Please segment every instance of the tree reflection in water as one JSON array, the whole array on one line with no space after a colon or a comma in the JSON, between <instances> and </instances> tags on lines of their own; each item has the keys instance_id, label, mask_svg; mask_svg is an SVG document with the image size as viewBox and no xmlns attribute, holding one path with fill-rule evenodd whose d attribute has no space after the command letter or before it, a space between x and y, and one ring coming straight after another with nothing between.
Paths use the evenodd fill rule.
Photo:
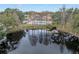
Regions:
<instances>
[{"instance_id":1,"label":"tree reflection in water","mask_svg":"<svg viewBox=\"0 0 79 59\"><path fill-rule=\"evenodd\" d=\"M46 34L42 37L44 37L43 42L43 44L47 46L49 44L49 40L50 40L48 35Z\"/></svg>"},{"instance_id":2,"label":"tree reflection in water","mask_svg":"<svg viewBox=\"0 0 79 59\"><path fill-rule=\"evenodd\" d=\"M69 41L65 43L67 48L68 49L74 51L71 53L79 53L79 41L77 40L75 40L76 38L72 41Z\"/></svg>"},{"instance_id":3,"label":"tree reflection in water","mask_svg":"<svg viewBox=\"0 0 79 59\"><path fill-rule=\"evenodd\" d=\"M60 53L64 53L64 47L65 47L70 51L73 53L79 53L79 38L68 33L62 32L61 34L60 32L58 36L51 35L46 32L40 31L42 32L37 31L36 33L38 34L35 34L35 29L32 34L31 36L29 33L29 30L28 32L28 33L27 33L24 31L20 31L12 33L9 33L5 36L7 37L6 40L1 43L0 44L0 53L7 53L12 50L16 49L20 40L24 35L25 37L25 33L26 34L28 34L30 43L32 46L36 46L37 44L38 43L42 45L47 46L50 44L52 47L52 43L53 45L54 43L58 45L60 48Z\"/></svg>"},{"instance_id":4,"label":"tree reflection in water","mask_svg":"<svg viewBox=\"0 0 79 59\"><path fill-rule=\"evenodd\" d=\"M58 41L54 41L54 43L59 44L57 43L61 44L60 47L60 51L63 52L63 45L65 45L67 49L72 51L72 53L79 53L79 38L75 36L74 36L71 34L67 33L63 33L62 37L63 37L63 40L60 40L61 38L60 39L61 35L60 37L59 35L59 39Z\"/></svg>"},{"instance_id":5,"label":"tree reflection in water","mask_svg":"<svg viewBox=\"0 0 79 59\"><path fill-rule=\"evenodd\" d=\"M37 42L40 42L38 43L43 44L47 46L49 43L50 38L46 33L42 33L42 31L40 34L36 35L33 33L33 35L29 35L29 39L32 46L36 46Z\"/></svg>"},{"instance_id":6,"label":"tree reflection in water","mask_svg":"<svg viewBox=\"0 0 79 59\"><path fill-rule=\"evenodd\" d=\"M5 36L7 37L5 42L4 40L0 45L0 53L8 53L8 52L17 48L17 45L22 37L26 34L25 33L24 31L17 31L19 32L9 33Z\"/></svg>"},{"instance_id":7,"label":"tree reflection in water","mask_svg":"<svg viewBox=\"0 0 79 59\"><path fill-rule=\"evenodd\" d=\"M34 35L33 35L29 37L30 42L32 46L36 46L37 41L37 37Z\"/></svg>"},{"instance_id":8,"label":"tree reflection in water","mask_svg":"<svg viewBox=\"0 0 79 59\"><path fill-rule=\"evenodd\" d=\"M59 36L56 37L52 35L52 36L46 33L41 33L38 35L36 35L32 34L34 35L29 35L29 39L32 46L36 46L37 42L39 42L39 43L47 46L51 43L54 43L59 45L60 47L60 52L63 53L64 51L64 47L65 45L67 49L72 51L72 53L79 53L79 38L68 33L62 32L64 33L59 33Z\"/></svg>"}]
</instances>

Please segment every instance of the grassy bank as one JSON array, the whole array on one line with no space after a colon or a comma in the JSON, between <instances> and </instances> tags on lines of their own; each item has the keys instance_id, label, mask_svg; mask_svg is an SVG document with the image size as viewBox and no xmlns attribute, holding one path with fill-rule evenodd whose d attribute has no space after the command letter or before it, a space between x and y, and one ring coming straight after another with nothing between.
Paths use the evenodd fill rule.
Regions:
<instances>
[{"instance_id":1,"label":"grassy bank","mask_svg":"<svg viewBox=\"0 0 79 59\"><path fill-rule=\"evenodd\" d=\"M48 30L50 26L51 25L33 25L25 24L21 24L21 25L10 28L8 28L7 33L19 31L28 29L26 30L35 30L40 29L44 29Z\"/></svg>"},{"instance_id":2,"label":"grassy bank","mask_svg":"<svg viewBox=\"0 0 79 59\"><path fill-rule=\"evenodd\" d=\"M74 35L79 36L79 33L78 33L72 30L74 29L72 28L71 27L69 24L63 26L61 25L33 25L25 24L21 24L21 25L13 27L9 29L8 29L7 33L19 31L24 30L28 29L26 30L31 30L42 29L51 30L53 26L54 28L56 26L58 30L62 30L61 31L70 33Z\"/></svg>"},{"instance_id":3,"label":"grassy bank","mask_svg":"<svg viewBox=\"0 0 79 59\"><path fill-rule=\"evenodd\" d=\"M58 25L57 28L62 31L65 32L67 32L79 37L79 31L78 33L76 29L76 32L73 27L72 29L72 26L69 24L63 26L62 25Z\"/></svg>"}]
</instances>

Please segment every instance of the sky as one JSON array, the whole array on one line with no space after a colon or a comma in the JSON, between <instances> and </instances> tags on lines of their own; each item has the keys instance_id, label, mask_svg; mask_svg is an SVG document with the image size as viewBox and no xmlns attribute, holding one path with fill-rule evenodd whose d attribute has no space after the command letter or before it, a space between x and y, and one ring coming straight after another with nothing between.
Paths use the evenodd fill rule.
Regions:
<instances>
[{"instance_id":1,"label":"sky","mask_svg":"<svg viewBox=\"0 0 79 59\"><path fill-rule=\"evenodd\" d=\"M61 8L62 8L64 4L0 4L0 11L4 11L6 8L15 8L20 9L20 10L25 12L26 11L34 11L38 12L47 11L53 12L57 11ZM68 8L79 8L79 4L66 4L65 7Z\"/></svg>"}]
</instances>

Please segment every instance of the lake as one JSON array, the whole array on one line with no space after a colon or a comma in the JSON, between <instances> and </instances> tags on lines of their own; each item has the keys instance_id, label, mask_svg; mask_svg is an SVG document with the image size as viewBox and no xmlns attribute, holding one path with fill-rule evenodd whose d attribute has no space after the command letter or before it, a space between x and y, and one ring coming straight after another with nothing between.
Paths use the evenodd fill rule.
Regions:
<instances>
[{"instance_id":1,"label":"lake","mask_svg":"<svg viewBox=\"0 0 79 59\"><path fill-rule=\"evenodd\" d=\"M0 44L0 53L5 54L3 53L12 54L75 54L79 53L79 39L76 37L72 36L72 38L68 38L71 37L66 32L64 38L63 36L55 37L50 33L48 32L50 31L42 30L22 30L24 31L20 31L12 33L8 33L6 36L6 40Z\"/></svg>"}]
</instances>

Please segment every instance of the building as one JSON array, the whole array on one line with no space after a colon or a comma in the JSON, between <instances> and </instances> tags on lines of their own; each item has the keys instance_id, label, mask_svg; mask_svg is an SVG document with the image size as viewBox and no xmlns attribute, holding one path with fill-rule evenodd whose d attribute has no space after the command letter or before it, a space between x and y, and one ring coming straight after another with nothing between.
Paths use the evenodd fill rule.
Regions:
<instances>
[{"instance_id":1,"label":"building","mask_svg":"<svg viewBox=\"0 0 79 59\"><path fill-rule=\"evenodd\" d=\"M27 24L38 25L43 25L52 24L52 22L50 21L43 21L37 20L34 20L27 22Z\"/></svg>"},{"instance_id":2,"label":"building","mask_svg":"<svg viewBox=\"0 0 79 59\"><path fill-rule=\"evenodd\" d=\"M41 25L52 24L52 12L30 12L26 15L25 16L25 20L22 22L24 23L36 25Z\"/></svg>"}]
</instances>

